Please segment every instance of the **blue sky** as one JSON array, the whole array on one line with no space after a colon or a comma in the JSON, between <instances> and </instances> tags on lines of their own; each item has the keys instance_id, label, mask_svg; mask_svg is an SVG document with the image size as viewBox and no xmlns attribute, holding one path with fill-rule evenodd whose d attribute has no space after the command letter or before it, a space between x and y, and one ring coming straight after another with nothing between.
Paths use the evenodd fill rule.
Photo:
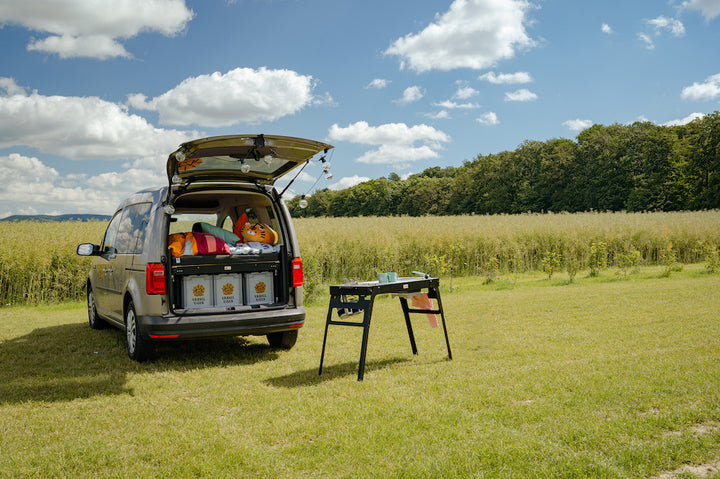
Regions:
<instances>
[{"instance_id":1,"label":"blue sky","mask_svg":"<svg viewBox=\"0 0 720 479\"><path fill-rule=\"evenodd\" d=\"M476 156L514 149L526 139L572 138L592 124L633 123L680 124L720 109L720 0L621 1L521 0L363 0L116 0L107 3L84 0L0 1L0 218L13 214L110 213L125 195L143 188L167 183L163 168L168 154L184 141L200 137L238 133L262 133L304 137L333 143L332 180L323 179L321 165L314 161L290 188L290 193L310 194L313 188L341 188L394 173L404 176L435 166L458 166Z\"/></svg>"}]
</instances>

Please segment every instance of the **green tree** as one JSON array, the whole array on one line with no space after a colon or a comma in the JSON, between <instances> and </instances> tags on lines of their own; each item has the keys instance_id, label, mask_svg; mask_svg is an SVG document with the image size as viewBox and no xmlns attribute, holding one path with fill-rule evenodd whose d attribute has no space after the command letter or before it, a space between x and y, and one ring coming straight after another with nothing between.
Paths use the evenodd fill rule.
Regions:
<instances>
[{"instance_id":1,"label":"green tree","mask_svg":"<svg viewBox=\"0 0 720 479\"><path fill-rule=\"evenodd\" d=\"M582 167L582 173L578 179L580 189L585 192L582 210L618 211L625 209L626 201L633 184L632 170L629 158L626 154L627 148L627 128L621 125L615 124L608 127L601 125L595 125L585 130L578 135L579 151L579 157Z\"/></svg>"},{"instance_id":2,"label":"green tree","mask_svg":"<svg viewBox=\"0 0 720 479\"><path fill-rule=\"evenodd\" d=\"M687 177L691 191L691 200L689 206L694 209L720 208L720 112L716 111L714 113L693 121L686 126L686 134L684 138L687 157Z\"/></svg>"}]
</instances>

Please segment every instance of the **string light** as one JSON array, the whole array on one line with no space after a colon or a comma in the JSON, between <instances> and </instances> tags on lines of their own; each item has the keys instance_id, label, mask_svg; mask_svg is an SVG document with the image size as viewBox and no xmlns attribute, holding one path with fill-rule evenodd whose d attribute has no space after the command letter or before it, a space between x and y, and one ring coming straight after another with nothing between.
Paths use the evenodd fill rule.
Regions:
<instances>
[{"instance_id":1,"label":"string light","mask_svg":"<svg viewBox=\"0 0 720 479\"><path fill-rule=\"evenodd\" d=\"M306 193L301 195L301 199L299 200L298 205L301 209L307 208L308 204L306 197L312 191L323 176L326 180L330 180L334 177L330 170L331 166L326 157L329 150L325 150L323 155L318 160L323 166L321 173L313 184L308 189ZM289 187L296 179L311 160L308 160L298 172L295 176L280 194L281 197ZM335 152L334 151L329 153L331 154Z\"/></svg>"}]
</instances>

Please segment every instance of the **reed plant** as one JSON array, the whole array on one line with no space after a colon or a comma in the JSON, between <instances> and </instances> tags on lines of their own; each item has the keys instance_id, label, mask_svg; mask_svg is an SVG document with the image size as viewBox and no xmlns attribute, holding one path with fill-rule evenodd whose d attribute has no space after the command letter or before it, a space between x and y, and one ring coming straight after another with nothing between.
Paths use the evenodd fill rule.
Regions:
<instances>
[{"instance_id":1,"label":"reed plant","mask_svg":"<svg viewBox=\"0 0 720 479\"><path fill-rule=\"evenodd\" d=\"M0 305L50 303L79 300L84 297L84 289L90 262L88 258L76 256L76 245L83 242L99 242L107 225L103 222L76 222L56 223L28 221L0 223Z\"/></svg>"},{"instance_id":2,"label":"reed plant","mask_svg":"<svg viewBox=\"0 0 720 479\"><path fill-rule=\"evenodd\" d=\"M607 268L619 268L627 272L639 265L667 265L669 251L677 264L711 261L714 248L702 246L720 244L720 210L699 212L617 213L592 212L571 214L473 215L462 216L317 218L300 218L295 221L305 265L306 290L312 294L318 284L357 278L372 279L378 272L395 271L401 275L409 275L413 271L422 271L438 276L483 276L490 282L502 274L514 274L531 271L544 271L549 276L564 268L573 277L580 271L588 270L592 276Z\"/></svg>"},{"instance_id":3,"label":"reed plant","mask_svg":"<svg viewBox=\"0 0 720 479\"><path fill-rule=\"evenodd\" d=\"M627 213L601 213L443 216L407 217L300 218L295 220L304 266L306 299L312 300L324 284L355 279L373 279L379 272L394 271L403 276L419 271L446 278L480 276L491 282L503 275L535 271L551 266L554 273L565 270L573 278L582 270L594 275L607 268L627 268L628 254L632 254L634 265L664 265L669 272L684 264L706 262L709 270L718 270L717 247L720 242L720 210L695 212ZM104 222L81 222L59 223L21 222L17 223L0 223L0 305L82 300L89 260L75 254L77 244L84 242L99 243L106 226Z\"/></svg>"}]
</instances>

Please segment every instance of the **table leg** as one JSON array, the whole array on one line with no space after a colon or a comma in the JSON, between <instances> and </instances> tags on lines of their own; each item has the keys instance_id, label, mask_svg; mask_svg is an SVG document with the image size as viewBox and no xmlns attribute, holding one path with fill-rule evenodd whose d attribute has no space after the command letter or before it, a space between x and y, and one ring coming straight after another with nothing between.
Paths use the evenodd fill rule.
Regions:
<instances>
[{"instance_id":1,"label":"table leg","mask_svg":"<svg viewBox=\"0 0 720 479\"><path fill-rule=\"evenodd\" d=\"M417 355L418 353L415 340L409 313L409 309L407 299L401 296L400 300L404 315L407 329L413 354Z\"/></svg>"},{"instance_id":2,"label":"table leg","mask_svg":"<svg viewBox=\"0 0 720 479\"><path fill-rule=\"evenodd\" d=\"M440 311L441 317L448 354L449 359L452 360L452 355L448 337L444 312L440 295L439 287L437 288L431 288L431 290L438 302L438 310Z\"/></svg>"},{"instance_id":3,"label":"table leg","mask_svg":"<svg viewBox=\"0 0 720 479\"><path fill-rule=\"evenodd\" d=\"M361 351L358 370L358 381L362 381L364 376L364 371L369 332L371 318L373 305L374 301L374 296L372 296L367 306L364 311L363 322L363 334L361 347Z\"/></svg>"},{"instance_id":4,"label":"table leg","mask_svg":"<svg viewBox=\"0 0 720 479\"><path fill-rule=\"evenodd\" d=\"M326 344L328 331L329 326L331 321L333 308L333 298L331 298L329 305L324 334L322 349L319 368L318 374L321 375L322 373L322 369L323 363Z\"/></svg>"}]
</instances>

